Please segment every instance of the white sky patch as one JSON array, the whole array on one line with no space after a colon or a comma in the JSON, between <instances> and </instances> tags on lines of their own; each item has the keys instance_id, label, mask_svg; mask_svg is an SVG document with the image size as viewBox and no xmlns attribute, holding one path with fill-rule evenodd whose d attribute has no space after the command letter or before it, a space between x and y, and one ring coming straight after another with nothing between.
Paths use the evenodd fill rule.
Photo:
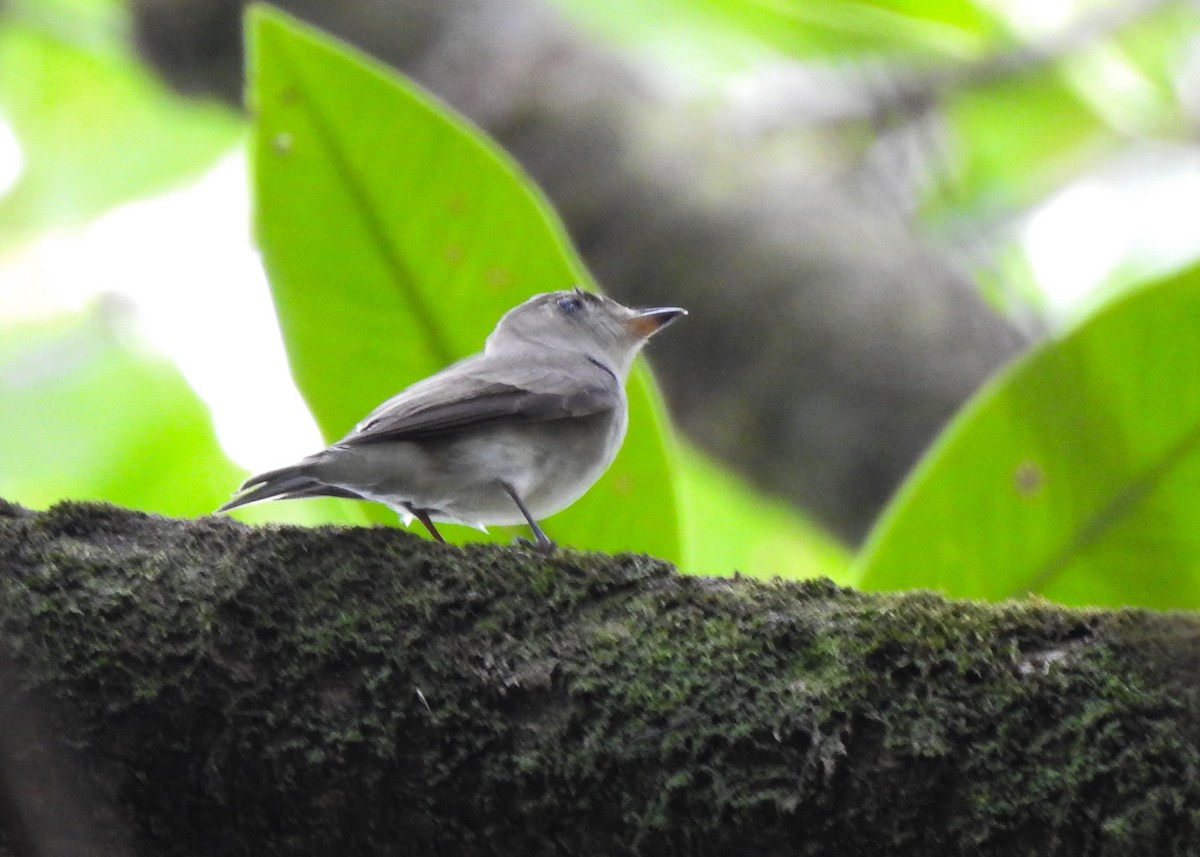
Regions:
<instances>
[{"instance_id":1,"label":"white sky patch","mask_svg":"<svg viewBox=\"0 0 1200 857\"><path fill-rule=\"evenodd\" d=\"M1018 34L1027 37L1033 37L1058 32L1075 20L1084 10L1084 4L1078 0L983 0L983 5L1005 18Z\"/></svg>"},{"instance_id":2,"label":"white sky patch","mask_svg":"<svg viewBox=\"0 0 1200 857\"><path fill-rule=\"evenodd\" d=\"M1108 277L1125 256L1133 240L1133 227L1120 195L1107 185L1089 181L1069 187L1050 199L1027 219L1022 241L1035 280L1052 306L1061 311L1080 301Z\"/></svg>"},{"instance_id":3,"label":"white sky patch","mask_svg":"<svg viewBox=\"0 0 1200 857\"><path fill-rule=\"evenodd\" d=\"M1037 283L1054 312L1061 317L1074 313L1117 289L1161 277L1200 260L1200 154L1193 146L1154 144L1135 148L1096 172L1095 176L1065 188L1030 214L1018 238Z\"/></svg>"},{"instance_id":4,"label":"white sky patch","mask_svg":"<svg viewBox=\"0 0 1200 857\"><path fill-rule=\"evenodd\" d=\"M0 114L0 198L10 192L19 180L24 170L24 156L18 138L11 127Z\"/></svg>"},{"instance_id":5,"label":"white sky patch","mask_svg":"<svg viewBox=\"0 0 1200 857\"><path fill-rule=\"evenodd\" d=\"M1138 225L1137 236L1131 255L1131 261L1140 270L1150 273L1161 273L1168 269L1190 263L1200 257L1200 152L1180 151L1161 169L1150 170L1126 196L1127 214ZM1155 166L1164 166L1163 160Z\"/></svg>"},{"instance_id":6,"label":"white sky patch","mask_svg":"<svg viewBox=\"0 0 1200 857\"><path fill-rule=\"evenodd\" d=\"M45 316L57 311L81 309L103 294L118 294L135 305L140 331L150 345L170 358L211 408L220 442L233 459L251 471L288 463L323 446L319 433L291 378L266 281L257 252L250 242L250 214L245 155L241 149L223 159L198 181L167 193L117 207L79 231L48 233L0 265L0 306L6 318Z\"/></svg>"}]
</instances>

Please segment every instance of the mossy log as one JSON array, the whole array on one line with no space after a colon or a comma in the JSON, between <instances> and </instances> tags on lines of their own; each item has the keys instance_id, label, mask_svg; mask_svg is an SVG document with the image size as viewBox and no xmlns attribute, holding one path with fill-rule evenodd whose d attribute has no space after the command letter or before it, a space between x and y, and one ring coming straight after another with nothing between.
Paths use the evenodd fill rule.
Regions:
<instances>
[{"instance_id":1,"label":"mossy log","mask_svg":"<svg viewBox=\"0 0 1200 857\"><path fill-rule=\"evenodd\" d=\"M655 558L484 546L446 547L391 529L248 527L228 519L170 520L100 505L64 504L42 513L0 505L0 611L7 662L0 679L0 753L6 797L0 810L0 852L184 855L559 855L1179 855L1200 853L1200 732L1196 615L1064 609L1038 601L992 605L949 601L933 594L869 595L830 584L688 577Z\"/></svg>"}]
</instances>

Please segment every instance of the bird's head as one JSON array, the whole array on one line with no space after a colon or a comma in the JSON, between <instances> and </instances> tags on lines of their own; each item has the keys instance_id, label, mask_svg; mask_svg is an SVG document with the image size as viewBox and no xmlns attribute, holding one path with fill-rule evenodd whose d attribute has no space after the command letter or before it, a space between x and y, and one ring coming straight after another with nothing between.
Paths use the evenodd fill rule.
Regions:
<instances>
[{"instance_id":1,"label":"bird's head","mask_svg":"<svg viewBox=\"0 0 1200 857\"><path fill-rule=\"evenodd\" d=\"M686 312L680 307L660 307L644 309L630 309L607 297L577 289L538 294L504 314L488 339L485 350L489 352L531 347L583 354L600 360L624 377L638 351L649 337Z\"/></svg>"}]
</instances>

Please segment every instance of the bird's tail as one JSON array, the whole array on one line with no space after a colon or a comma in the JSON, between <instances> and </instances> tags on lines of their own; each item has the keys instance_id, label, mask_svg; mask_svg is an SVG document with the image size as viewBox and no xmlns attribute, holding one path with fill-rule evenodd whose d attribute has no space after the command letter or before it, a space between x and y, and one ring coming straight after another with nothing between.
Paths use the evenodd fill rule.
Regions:
<instances>
[{"instance_id":1,"label":"bird's tail","mask_svg":"<svg viewBox=\"0 0 1200 857\"><path fill-rule=\"evenodd\" d=\"M219 508L217 512L224 512L243 506L269 500L293 499L326 496L362 499L359 495L341 487L329 485L308 474L308 462L297 464L252 476L241 485L233 498Z\"/></svg>"}]
</instances>

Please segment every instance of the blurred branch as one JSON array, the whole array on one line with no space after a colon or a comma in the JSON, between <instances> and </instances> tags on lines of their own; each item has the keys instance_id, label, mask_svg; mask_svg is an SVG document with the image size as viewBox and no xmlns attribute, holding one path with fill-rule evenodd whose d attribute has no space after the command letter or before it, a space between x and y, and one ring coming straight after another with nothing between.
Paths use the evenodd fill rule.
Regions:
<instances>
[{"instance_id":1,"label":"blurred branch","mask_svg":"<svg viewBox=\"0 0 1200 857\"><path fill-rule=\"evenodd\" d=\"M1084 50L1114 35L1131 25L1169 5L1178 5L1182 0L1120 0L1085 13L1058 32L1018 46L977 63L968 64L958 71L948 70L936 87L942 91L970 86L986 86L998 80L1024 74Z\"/></svg>"},{"instance_id":2,"label":"blurred branch","mask_svg":"<svg viewBox=\"0 0 1200 857\"><path fill-rule=\"evenodd\" d=\"M87 773L129 818L134 853L159 855L308 854L822 854L940 854L1184 853L1196 839L1200 806L1196 616L1059 609L1042 603L987 605L948 602L930 594L864 595L819 581L791 584L687 577L648 557L441 546L392 529L248 528L226 519L174 521L97 505L65 504L42 514L0 504L0 622L28 684L62 712L44 733L84 754ZM0 808L0 852L14 852L12 805Z\"/></svg>"}]
</instances>

